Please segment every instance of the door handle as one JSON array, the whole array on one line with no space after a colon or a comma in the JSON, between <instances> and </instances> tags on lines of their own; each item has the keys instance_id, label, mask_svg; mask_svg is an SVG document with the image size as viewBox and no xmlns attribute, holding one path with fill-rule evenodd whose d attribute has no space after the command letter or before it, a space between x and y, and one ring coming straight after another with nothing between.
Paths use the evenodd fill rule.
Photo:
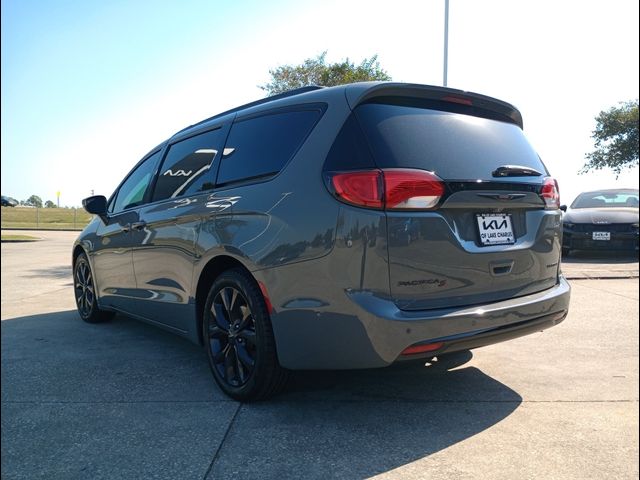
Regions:
<instances>
[{"instance_id":1,"label":"door handle","mask_svg":"<svg viewBox=\"0 0 640 480\"><path fill-rule=\"evenodd\" d=\"M135 230L142 230L147 225L146 222L142 221L140 222L135 222L131 224L131 228Z\"/></svg>"},{"instance_id":2,"label":"door handle","mask_svg":"<svg viewBox=\"0 0 640 480\"><path fill-rule=\"evenodd\" d=\"M126 224L121 226L120 228L122 233L127 233L129 232L131 228L131 224L129 223Z\"/></svg>"}]
</instances>

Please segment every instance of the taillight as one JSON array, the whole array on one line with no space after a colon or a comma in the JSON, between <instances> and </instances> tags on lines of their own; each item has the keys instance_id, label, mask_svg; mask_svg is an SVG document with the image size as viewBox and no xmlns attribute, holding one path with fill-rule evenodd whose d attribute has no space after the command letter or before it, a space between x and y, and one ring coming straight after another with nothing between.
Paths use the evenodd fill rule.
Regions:
<instances>
[{"instance_id":1,"label":"taillight","mask_svg":"<svg viewBox=\"0 0 640 480\"><path fill-rule=\"evenodd\" d=\"M332 184L336 195L345 202L356 205L373 208L383 208L383 189L381 175L381 171L377 170L372 170L368 171L358 171L333 174L331 178Z\"/></svg>"},{"instance_id":2,"label":"taillight","mask_svg":"<svg viewBox=\"0 0 640 480\"><path fill-rule=\"evenodd\" d=\"M560 207L560 202L559 187L557 181L551 177L547 177L544 181L541 192L541 196L545 202L547 208L556 209Z\"/></svg>"},{"instance_id":3,"label":"taillight","mask_svg":"<svg viewBox=\"0 0 640 480\"><path fill-rule=\"evenodd\" d=\"M444 184L442 180L433 173L425 171L408 169L389 169L383 171L384 176L385 194L385 204L387 209L429 209L435 207L444 193Z\"/></svg>"},{"instance_id":4,"label":"taillight","mask_svg":"<svg viewBox=\"0 0 640 480\"><path fill-rule=\"evenodd\" d=\"M330 174L331 185L336 196L341 200L354 205L378 209L404 210L409 209L432 209L437 205L445 191L444 183L435 173L413 169L384 169L382 170L372 170L335 173Z\"/></svg>"}]
</instances>

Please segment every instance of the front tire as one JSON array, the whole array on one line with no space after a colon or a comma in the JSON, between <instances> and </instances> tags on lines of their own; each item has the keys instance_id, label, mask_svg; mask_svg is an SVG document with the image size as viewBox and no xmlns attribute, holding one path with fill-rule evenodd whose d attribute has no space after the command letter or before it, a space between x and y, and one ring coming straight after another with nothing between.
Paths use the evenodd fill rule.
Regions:
<instances>
[{"instance_id":1,"label":"front tire","mask_svg":"<svg viewBox=\"0 0 640 480\"><path fill-rule=\"evenodd\" d=\"M265 399L274 395L283 389L289 373L279 365L277 356L275 342L268 310L258 285L248 273L240 269L233 269L225 272L216 279L209 292L203 314L203 336L210 367L217 384L230 397L239 401L251 401Z\"/></svg>"},{"instance_id":2,"label":"front tire","mask_svg":"<svg viewBox=\"0 0 640 480\"><path fill-rule=\"evenodd\" d=\"M88 323L99 323L107 321L114 317L114 313L102 310L98 307L95 286L94 277L86 254L81 253L77 258L74 264L74 270L73 274L74 280L74 291L77 308L81 318Z\"/></svg>"}]
</instances>

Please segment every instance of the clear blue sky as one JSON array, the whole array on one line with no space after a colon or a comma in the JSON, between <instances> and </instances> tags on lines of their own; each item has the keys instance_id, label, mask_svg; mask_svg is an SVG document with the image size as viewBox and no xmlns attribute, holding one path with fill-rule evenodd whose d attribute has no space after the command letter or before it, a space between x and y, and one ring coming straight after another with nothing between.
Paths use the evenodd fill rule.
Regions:
<instances>
[{"instance_id":1,"label":"clear blue sky","mask_svg":"<svg viewBox=\"0 0 640 480\"><path fill-rule=\"evenodd\" d=\"M268 81L268 69L284 63L297 63L328 49L330 62L347 57L357 60L375 53L395 80L433 84L442 82L443 0L375 2L240 1L236 2L40 1L2 1L1 125L2 129L2 194L24 199L33 194L55 201L55 191L61 191L61 205L76 205L93 190L108 195L139 157L179 129L222 110L264 96L257 86ZM560 183L565 201L570 201L581 189L638 185L638 169L619 177L606 173L576 175L591 145L590 135L596 113L620 101L638 98L638 2L634 0L563 2L532 0L451 0L449 86L496 96L517 105L524 115L526 133Z\"/></svg>"}]
</instances>

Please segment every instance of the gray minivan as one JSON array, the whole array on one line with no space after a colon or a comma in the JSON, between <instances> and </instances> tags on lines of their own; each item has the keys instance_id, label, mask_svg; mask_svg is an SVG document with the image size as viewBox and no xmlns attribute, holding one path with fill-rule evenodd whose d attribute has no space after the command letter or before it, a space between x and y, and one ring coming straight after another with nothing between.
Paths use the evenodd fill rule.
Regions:
<instances>
[{"instance_id":1,"label":"gray minivan","mask_svg":"<svg viewBox=\"0 0 640 480\"><path fill-rule=\"evenodd\" d=\"M83 200L86 211L97 215L73 245L74 290L80 316L87 322L105 321L117 311L157 325L205 346L214 378L225 394L242 401L266 398L284 387L289 369L380 368L401 360L422 359L482 346L540 331L561 322L567 314L571 289L559 270L562 236L558 186L523 134L521 113L511 105L489 97L458 90L423 85L371 82L327 88L307 87L238 107L186 128L151 150L131 171L109 199L97 195Z\"/></svg>"}]
</instances>

